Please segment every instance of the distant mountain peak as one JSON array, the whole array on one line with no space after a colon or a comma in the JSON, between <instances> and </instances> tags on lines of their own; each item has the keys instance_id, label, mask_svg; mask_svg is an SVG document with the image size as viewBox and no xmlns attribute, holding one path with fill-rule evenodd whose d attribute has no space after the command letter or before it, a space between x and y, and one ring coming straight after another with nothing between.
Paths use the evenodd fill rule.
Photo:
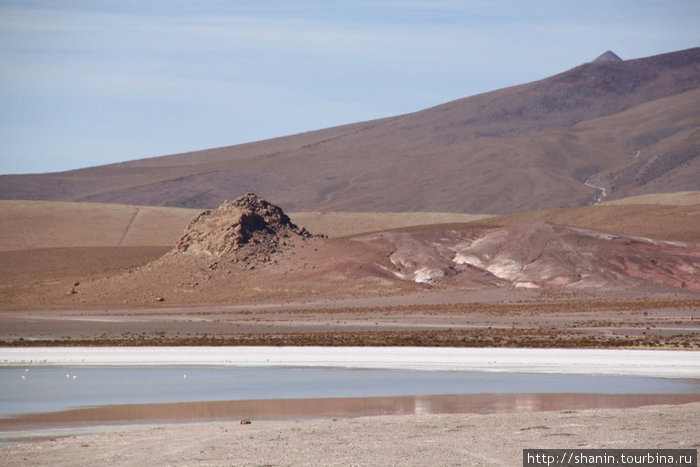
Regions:
<instances>
[{"instance_id":1,"label":"distant mountain peak","mask_svg":"<svg viewBox=\"0 0 700 467\"><path fill-rule=\"evenodd\" d=\"M615 62L619 62L623 61L623 59L613 52L609 50L602 54L597 57L592 63Z\"/></svg>"}]
</instances>

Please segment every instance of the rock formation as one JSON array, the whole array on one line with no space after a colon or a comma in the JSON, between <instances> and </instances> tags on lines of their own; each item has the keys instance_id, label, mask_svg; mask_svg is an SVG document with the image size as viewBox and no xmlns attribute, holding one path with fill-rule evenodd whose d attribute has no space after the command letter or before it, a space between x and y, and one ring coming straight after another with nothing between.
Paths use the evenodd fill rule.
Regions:
<instances>
[{"instance_id":1,"label":"rock formation","mask_svg":"<svg viewBox=\"0 0 700 467\"><path fill-rule=\"evenodd\" d=\"M182 254L202 256L218 259L229 259L235 262L252 260L268 261L272 255L287 246L291 246L295 238L308 238L313 236L305 229L297 227L279 207L252 193L248 193L232 202L227 200L217 209L204 211L191 221L171 254Z\"/></svg>"},{"instance_id":2,"label":"rock formation","mask_svg":"<svg viewBox=\"0 0 700 467\"><path fill-rule=\"evenodd\" d=\"M383 248L395 269L386 269L395 277L416 282L432 284L454 276L469 274L469 279L479 278L473 271L487 272L493 279L492 284L511 284L516 287L537 288L590 288L611 290L634 287L645 288L664 286L700 292L700 249L697 244L686 244L611 233L598 230L558 225L546 222L534 222L511 226L484 229L454 228L429 233L384 232L357 237L357 240Z\"/></svg>"}]
</instances>

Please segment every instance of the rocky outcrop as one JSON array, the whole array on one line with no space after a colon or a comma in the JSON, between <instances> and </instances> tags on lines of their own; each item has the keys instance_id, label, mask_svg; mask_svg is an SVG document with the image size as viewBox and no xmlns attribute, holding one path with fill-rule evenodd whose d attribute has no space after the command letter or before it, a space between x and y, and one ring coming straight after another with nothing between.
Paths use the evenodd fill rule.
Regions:
<instances>
[{"instance_id":1,"label":"rocky outcrop","mask_svg":"<svg viewBox=\"0 0 700 467\"><path fill-rule=\"evenodd\" d=\"M558 225L546 222L535 222L512 226L484 229L456 228L425 233L386 232L357 237L356 240L380 247L386 252L395 269L385 269L395 277L421 283L437 283L449 278L453 281L466 274L470 280L480 277L474 271L484 272L492 276L494 285L511 283L514 287L537 288L595 288L599 289L671 287L700 293L700 249L697 244L685 244L617 234L597 230Z\"/></svg>"},{"instance_id":2,"label":"rocky outcrop","mask_svg":"<svg viewBox=\"0 0 700 467\"><path fill-rule=\"evenodd\" d=\"M251 260L268 261L272 255L287 246L292 246L294 238L308 238L313 236L305 229L297 227L279 207L252 193L248 193L232 202L227 200L217 209L204 211L191 221L175 247L172 254L196 255L235 260Z\"/></svg>"}]
</instances>

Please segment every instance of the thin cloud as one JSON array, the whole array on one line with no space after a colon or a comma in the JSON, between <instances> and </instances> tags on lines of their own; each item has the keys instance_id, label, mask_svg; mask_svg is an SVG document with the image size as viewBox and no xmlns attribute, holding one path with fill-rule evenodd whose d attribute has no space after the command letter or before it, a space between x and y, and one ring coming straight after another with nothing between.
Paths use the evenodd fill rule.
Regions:
<instances>
[{"instance_id":1,"label":"thin cloud","mask_svg":"<svg viewBox=\"0 0 700 467\"><path fill-rule=\"evenodd\" d=\"M113 133L123 136L117 150L123 151L132 136L134 150L124 154L157 155L179 145L184 149L203 148L413 111L454 99L544 77L588 61L609 48L629 59L698 45L700 2L633 0L576 2L542 1L372 0L352 2L318 2L309 0L252 2L198 1L19 1L0 2L0 99L0 173L9 160L33 163L20 148L33 147L36 164L41 164L40 147L57 154L102 154L109 152L98 145L99 135L111 142ZM79 142L84 127L90 127L92 150ZM53 135L44 145L35 143L36 135ZM54 118L56 101L60 104L62 118ZM156 115L168 113L165 124Z\"/></svg>"}]
</instances>

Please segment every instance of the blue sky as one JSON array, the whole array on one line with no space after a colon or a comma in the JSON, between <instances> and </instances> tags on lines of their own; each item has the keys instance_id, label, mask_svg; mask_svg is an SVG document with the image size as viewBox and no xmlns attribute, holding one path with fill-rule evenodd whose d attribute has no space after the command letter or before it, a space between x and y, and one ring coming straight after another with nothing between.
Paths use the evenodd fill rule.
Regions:
<instances>
[{"instance_id":1,"label":"blue sky","mask_svg":"<svg viewBox=\"0 0 700 467\"><path fill-rule=\"evenodd\" d=\"M696 0L529 0L439 0L275 1L171 0L0 1L0 174L56 171L241 143L420 110L454 99L543 78L589 61L609 48L627 60L700 45L700 3Z\"/></svg>"}]
</instances>

